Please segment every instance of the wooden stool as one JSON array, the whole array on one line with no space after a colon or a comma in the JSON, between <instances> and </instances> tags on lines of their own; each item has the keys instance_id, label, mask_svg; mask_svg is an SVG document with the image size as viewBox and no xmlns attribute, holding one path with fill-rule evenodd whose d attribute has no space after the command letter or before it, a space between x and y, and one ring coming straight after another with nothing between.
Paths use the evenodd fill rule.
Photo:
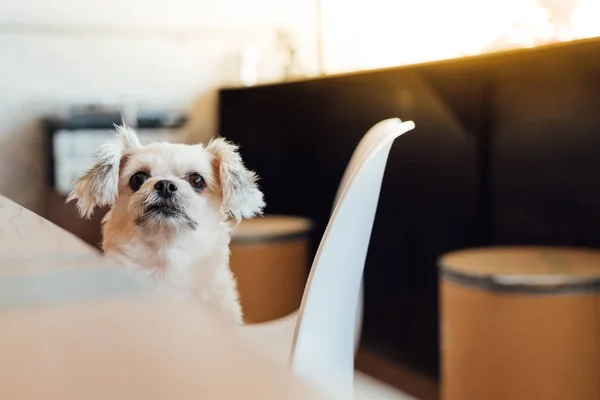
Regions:
<instances>
[{"instance_id":1,"label":"wooden stool","mask_svg":"<svg viewBox=\"0 0 600 400\"><path fill-rule=\"evenodd\" d=\"M441 348L442 400L600 400L600 251L579 249L542 247L478 248L455 252L441 257Z\"/></svg>"},{"instance_id":2,"label":"wooden stool","mask_svg":"<svg viewBox=\"0 0 600 400\"><path fill-rule=\"evenodd\" d=\"M272 215L243 221L234 231L232 240L230 265L237 279L245 323L263 322L284 316L298 309L300 305L310 265L309 257L310 249L309 233L311 228L311 222L303 218Z\"/></svg>"}]
</instances>

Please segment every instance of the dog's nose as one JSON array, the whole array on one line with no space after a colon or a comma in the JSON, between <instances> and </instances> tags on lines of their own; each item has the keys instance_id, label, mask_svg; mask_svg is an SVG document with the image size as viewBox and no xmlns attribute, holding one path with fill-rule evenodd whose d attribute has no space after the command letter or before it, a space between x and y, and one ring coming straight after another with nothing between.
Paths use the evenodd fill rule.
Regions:
<instances>
[{"instance_id":1,"label":"dog's nose","mask_svg":"<svg viewBox=\"0 0 600 400\"><path fill-rule=\"evenodd\" d=\"M173 196L174 192L176 192L177 188L176 184L172 181L168 180L161 180L157 182L156 182L154 186L155 190L163 197L167 198Z\"/></svg>"}]
</instances>

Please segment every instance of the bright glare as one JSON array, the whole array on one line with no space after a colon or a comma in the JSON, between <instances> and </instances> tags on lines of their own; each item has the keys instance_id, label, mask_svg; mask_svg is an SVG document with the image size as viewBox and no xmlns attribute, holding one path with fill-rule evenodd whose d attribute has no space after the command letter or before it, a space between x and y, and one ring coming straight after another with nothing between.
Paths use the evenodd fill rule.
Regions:
<instances>
[{"instance_id":1,"label":"bright glare","mask_svg":"<svg viewBox=\"0 0 600 400\"><path fill-rule=\"evenodd\" d=\"M325 68L328 73L377 68L459 57L513 48L530 47L554 41L561 41L600 35L600 0L578 0L579 6L567 19L573 25L568 29L558 29L551 21L551 14L539 4L547 1L537 0L322 0L323 18L323 43ZM559 1L577 3L572 0L554 0Z\"/></svg>"},{"instance_id":2,"label":"bright glare","mask_svg":"<svg viewBox=\"0 0 600 400\"><path fill-rule=\"evenodd\" d=\"M575 10L571 16L574 29L574 38L582 38L598 36L600 35L600 0L582 0L581 5Z\"/></svg>"}]
</instances>

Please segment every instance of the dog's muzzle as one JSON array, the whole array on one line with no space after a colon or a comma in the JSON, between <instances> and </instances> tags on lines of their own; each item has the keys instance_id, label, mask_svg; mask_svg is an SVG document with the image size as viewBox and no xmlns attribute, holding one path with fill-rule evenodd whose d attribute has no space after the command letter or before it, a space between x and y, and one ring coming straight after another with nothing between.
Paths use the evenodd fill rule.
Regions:
<instances>
[{"instance_id":1,"label":"dog's muzzle","mask_svg":"<svg viewBox=\"0 0 600 400\"><path fill-rule=\"evenodd\" d=\"M182 224L192 229L196 229L197 223L191 219L185 211L184 207L180 205L180 201L175 194L176 190L170 190L168 187L170 181L160 181L155 184L155 188L158 192L156 201L147 206L143 213L136 221L136 225L146 227L168 221ZM157 185L162 182L162 185Z\"/></svg>"}]
</instances>

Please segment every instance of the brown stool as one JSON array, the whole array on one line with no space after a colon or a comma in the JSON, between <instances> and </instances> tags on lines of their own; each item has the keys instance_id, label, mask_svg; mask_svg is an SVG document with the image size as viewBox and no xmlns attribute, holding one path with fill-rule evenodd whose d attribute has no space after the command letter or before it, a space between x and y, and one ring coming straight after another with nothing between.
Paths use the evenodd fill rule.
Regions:
<instances>
[{"instance_id":1,"label":"brown stool","mask_svg":"<svg viewBox=\"0 0 600 400\"><path fill-rule=\"evenodd\" d=\"M579 249L542 247L512 247L476 249L451 253L441 258L441 362L442 400L600 400L600 251Z\"/></svg>"},{"instance_id":2,"label":"brown stool","mask_svg":"<svg viewBox=\"0 0 600 400\"><path fill-rule=\"evenodd\" d=\"M237 279L245 323L252 323L269 321L286 315L298 309L300 305L310 265L309 258L309 237L311 222L307 219L296 217L272 215L243 221L234 231L232 240L230 265Z\"/></svg>"}]
</instances>

